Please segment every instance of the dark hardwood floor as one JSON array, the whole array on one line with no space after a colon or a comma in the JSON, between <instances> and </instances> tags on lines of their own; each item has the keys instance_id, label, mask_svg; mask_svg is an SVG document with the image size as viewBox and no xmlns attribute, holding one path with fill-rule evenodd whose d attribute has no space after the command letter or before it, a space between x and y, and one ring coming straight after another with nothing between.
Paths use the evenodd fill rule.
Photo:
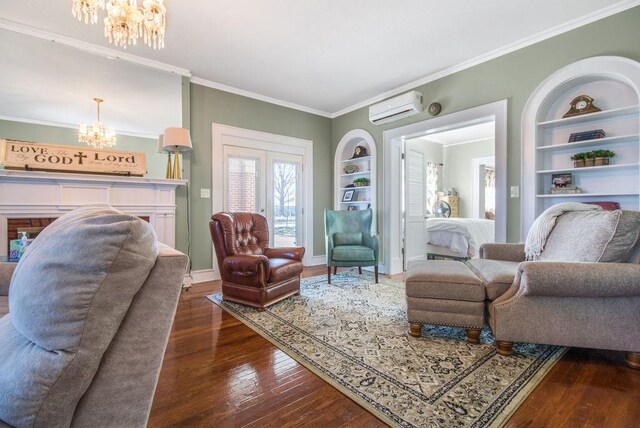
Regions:
<instances>
[{"instance_id":1,"label":"dark hardwood floor","mask_svg":"<svg viewBox=\"0 0 640 428\"><path fill-rule=\"evenodd\" d=\"M233 317L205 298L207 294L220 292L219 281L196 285L182 294L162 368L149 422L150 427L198 426L209 427L318 427L376 427L385 425L361 407L333 388ZM571 349L543 380L508 422L507 427L640 427L640 372L626 368L622 353L595 350ZM327 267L320 266L305 269L304 276L324 274Z\"/></svg>"}]
</instances>

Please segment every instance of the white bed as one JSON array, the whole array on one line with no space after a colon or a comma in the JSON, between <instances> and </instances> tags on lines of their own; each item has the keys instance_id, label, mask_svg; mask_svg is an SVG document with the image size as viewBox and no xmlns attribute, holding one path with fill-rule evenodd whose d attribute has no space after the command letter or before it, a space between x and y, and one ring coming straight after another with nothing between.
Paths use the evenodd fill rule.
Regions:
<instances>
[{"instance_id":1,"label":"white bed","mask_svg":"<svg viewBox=\"0 0 640 428\"><path fill-rule=\"evenodd\" d=\"M494 242L495 238L495 220L460 218L429 218L427 221L427 242L432 247L442 247L460 255L459 257L478 258L479 249L482 244Z\"/></svg>"}]
</instances>

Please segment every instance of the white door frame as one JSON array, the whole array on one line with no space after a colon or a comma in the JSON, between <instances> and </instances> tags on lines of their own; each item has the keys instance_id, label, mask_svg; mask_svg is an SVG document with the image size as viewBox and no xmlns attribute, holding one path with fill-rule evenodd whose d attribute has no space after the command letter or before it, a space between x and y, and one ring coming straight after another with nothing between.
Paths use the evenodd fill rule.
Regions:
<instances>
[{"instance_id":1,"label":"white door frame","mask_svg":"<svg viewBox=\"0 0 640 428\"><path fill-rule=\"evenodd\" d=\"M400 170L404 139L408 139L493 120L495 124L496 191L496 242L506 242L507 219L506 215L507 209L507 99L430 119L409 125L385 131L383 135L383 178L384 186L383 193L384 197L383 244L381 271L388 274L395 274L403 272L402 259L402 226L400 204L401 183L402 177Z\"/></svg>"},{"instance_id":2,"label":"white door frame","mask_svg":"<svg viewBox=\"0 0 640 428\"><path fill-rule=\"evenodd\" d=\"M479 193L481 186L482 188L486 187L481 185L479 174L481 165L486 165L495 168L495 156L489 156L485 157L473 158L472 163L473 174L472 179L472 218L481 219L485 219L485 211L480 209L480 198Z\"/></svg>"},{"instance_id":3,"label":"white door frame","mask_svg":"<svg viewBox=\"0 0 640 428\"><path fill-rule=\"evenodd\" d=\"M267 133L213 123L212 128L212 213L223 211L223 184L224 162L223 149L225 136L244 140L240 142L236 141L233 145L240 147L299 155L303 156L302 185L302 232L301 245L307 249L303 261L305 266L312 264L313 258L313 165L313 141L274 134ZM214 268L216 279L220 278L215 251L212 247L213 255L212 265Z\"/></svg>"}]
</instances>

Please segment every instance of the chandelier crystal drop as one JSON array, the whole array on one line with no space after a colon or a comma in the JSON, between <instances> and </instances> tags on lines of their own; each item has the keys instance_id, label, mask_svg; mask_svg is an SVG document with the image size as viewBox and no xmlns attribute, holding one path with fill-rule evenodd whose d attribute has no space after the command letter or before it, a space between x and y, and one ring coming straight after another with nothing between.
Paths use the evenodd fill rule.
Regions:
<instances>
[{"instance_id":1,"label":"chandelier crystal drop","mask_svg":"<svg viewBox=\"0 0 640 428\"><path fill-rule=\"evenodd\" d=\"M106 9L107 15L104 19L104 34L111 44L125 48L130 45L136 45L139 37L143 37L144 43L155 49L163 49L166 27L166 8L163 0L142 0L142 6L138 6L137 0L98 0L73 0L72 12L80 21L84 15L85 23L91 22L96 23L98 18L97 14L99 9Z\"/></svg>"},{"instance_id":2,"label":"chandelier crystal drop","mask_svg":"<svg viewBox=\"0 0 640 428\"><path fill-rule=\"evenodd\" d=\"M73 0L72 9L72 14L80 21L82 21L84 17L84 21L87 25L90 21L92 25L98 22L98 10L100 9L105 10L105 4L104 0Z\"/></svg>"},{"instance_id":3,"label":"chandelier crystal drop","mask_svg":"<svg viewBox=\"0 0 640 428\"><path fill-rule=\"evenodd\" d=\"M97 104L97 120L91 125L80 125L78 142L84 143L93 148L102 149L112 147L116 145L116 137L114 129L105 127L100 121L100 104L104 101L99 98L94 98L94 100Z\"/></svg>"}]
</instances>

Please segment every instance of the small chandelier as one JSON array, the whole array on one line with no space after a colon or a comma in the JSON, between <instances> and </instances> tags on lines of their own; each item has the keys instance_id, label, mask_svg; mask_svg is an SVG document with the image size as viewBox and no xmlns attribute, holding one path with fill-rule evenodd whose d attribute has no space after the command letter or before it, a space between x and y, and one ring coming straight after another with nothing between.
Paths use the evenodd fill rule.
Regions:
<instances>
[{"instance_id":1,"label":"small chandelier","mask_svg":"<svg viewBox=\"0 0 640 428\"><path fill-rule=\"evenodd\" d=\"M99 98L94 98L94 100L97 104L97 120L91 125L81 125L79 131L79 137L78 141L82 143L86 143L88 146L99 149L108 148L116 145L116 137L114 129L105 127L100 121L100 104L104 101Z\"/></svg>"},{"instance_id":2,"label":"small chandelier","mask_svg":"<svg viewBox=\"0 0 640 428\"><path fill-rule=\"evenodd\" d=\"M143 36L144 43L155 49L163 49L166 26L166 8L163 4L164 0L144 0L140 8L135 0L106 0L79 0L73 0L72 15L80 20L84 17L85 23L96 23L98 18L98 10L106 8L107 16L104 20L104 33L109 42L126 49L127 45L136 45L139 37Z\"/></svg>"}]
</instances>

